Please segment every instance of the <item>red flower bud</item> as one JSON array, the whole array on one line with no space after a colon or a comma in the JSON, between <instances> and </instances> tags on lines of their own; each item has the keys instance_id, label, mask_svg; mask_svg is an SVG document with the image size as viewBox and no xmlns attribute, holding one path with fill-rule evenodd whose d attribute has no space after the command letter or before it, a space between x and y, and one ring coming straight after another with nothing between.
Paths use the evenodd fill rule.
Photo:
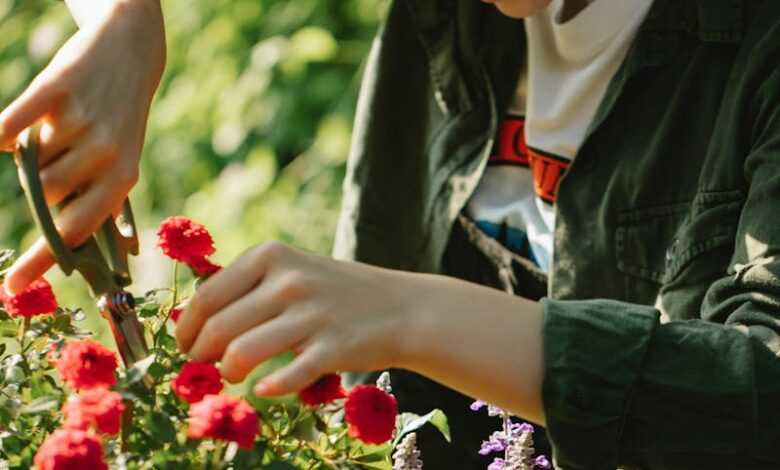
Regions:
<instances>
[{"instance_id":1,"label":"red flower bud","mask_svg":"<svg viewBox=\"0 0 780 470\"><path fill-rule=\"evenodd\" d=\"M337 374L327 374L308 387L300 391L298 395L300 400L304 403L311 406L317 406L329 403L338 399L346 397L346 393L341 384L341 377Z\"/></svg>"},{"instance_id":2,"label":"red flower bud","mask_svg":"<svg viewBox=\"0 0 780 470\"><path fill-rule=\"evenodd\" d=\"M102 434L115 435L120 431L122 415L125 409L121 395L115 392L100 388L95 388L70 397L63 407L66 428L86 430L93 428Z\"/></svg>"},{"instance_id":3,"label":"red flower bud","mask_svg":"<svg viewBox=\"0 0 780 470\"><path fill-rule=\"evenodd\" d=\"M207 363L193 362L189 362L183 365L179 374L171 383L171 387L176 394L181 398L191 404L199 402L207 395L216 395L223 389L223 385L220 373L214 365Z\"/></svg>"},{"instance_id":4,"label":"red flower bud","mask_svg":"<svg viewBox=\"0 0 780 470\"><path fill-rule=\"evenodd\" d=\"M106 388L116 383L115 372L117 368L117 359L114 353L102 345L92 340L82 340L67 342L60 352L59 358L55 360L55 365L63 380L71 387L78 390L102 387Z\"/></svg>"},{"instance_id":5,"label":"red flower bud","mask_svg":"<svg viewBox=\"0 0 780 470\"><path fill-rule=\"evenodd\" d=\"M349 392L345 405L345 419L348 425L350 435L359 439L368 444L381 444L391 439L395 428L396 417L398 413L397 401L394 396L373 385L358 385Z\"/></svg>"},{"instance_id":6,"label":"red flower bud","mask_svg":"<svg viewBox=\"0 0 780 470\"><path fill-rule=\"evenodd\" d=\"M28 286L26 290L16 295L10 296L3 293L0 299L4 304L6 311L13 317L32 317L37 315L48 314L55 312L58 306L54 293L49 283L45 279L41 278ZM0 290L4 291L1 285Z\"/></svg>"},{"instance_id":7,"label":"red flower bud","mask_svg":"<svg viewBox=\"0 0 780 470\"><path fill-rule=\"evenodd\" d=\"M108 467L104 460L102 442L97 436L81 430L69 429L61 429L50 435L37 451L34 461L37 470L69 470L76 469L107 470Z\"/></svg>"},{"instance_id":8,"label":"red flower bud","mask_svg":"<svg viewBox=\"0 0 780 470\"><path fill-rule=\"evenodd\" d=\"M191 406L189 413L190 418L188 433L189 437L198 439L207 438L235 442L242 448L249 449L253 447L254 441L259 429L259 421L255 409L244 400L224 395L208 395L199 402Z\"/></svg>"}]
</instances>

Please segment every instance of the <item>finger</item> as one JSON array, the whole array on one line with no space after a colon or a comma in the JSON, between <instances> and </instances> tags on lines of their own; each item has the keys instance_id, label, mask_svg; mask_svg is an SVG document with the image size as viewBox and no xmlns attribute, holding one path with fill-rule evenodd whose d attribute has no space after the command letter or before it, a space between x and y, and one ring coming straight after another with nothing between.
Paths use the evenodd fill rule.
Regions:
<instances>
[{"instance_id":1,"label":"finger","mask_svg":"<svg viewBox=\"0 0 780 470\"><path fill-rule=\"evenodd\" d=\"M99 228L109 215L112 208L117 204L116 199L125 197L131 186L128 182L118 182L113 178L104 178L66 206L57 219L56 225L63 239L68 246L77 246L82 243ZM28 285L41 276L55 263L45 239L40 239L17 260L6 277L5 286L10 293L21 293Z\"/></svg>"},{"instance_id":2,"label":"finger","mask_svg":"<svg viewBox=\"0 0 780 470\"><path fill-rule=\"evenodd\" d=\"M323 345L318 344L308 348L291 363L261 380L254 386L254 394L260 396L278 396L297 392L312 384L326 373L334 372L329 365L327 348Z\"/></svg>"},{"instance_id":3,"label":"finger","mask_svg":"<svg viewBox=\"0 0 780 470\"><path fill-rule=\"evenodd\" d=\"M66 125L60 119L54 124L46 121L41 128L39 158L39 167L44 168L51 162L61 156L70 148L74 148L84 131L75 127Z\"/></svg>"},{"instance_id":4,"label":"finger","mask_svg":"<svg viewBox=\"0 0 780 470\"><path fill-rule=\"evenodd\" d=\"M83 145L73 149L41 170L40 176L48 206L53 206L59 203L66 197L74 193L80 188L97 177L107 166L116 160L109 154L100 154L101 150L87 145Z\"/></svg>"},{"instance_id":5,"label":"finger","mask_svg":"<svg viewBox=\"0 0 780 470\"><path fill-rule=\"evenodd\" d=\"M220 368L222 374L225 379L233 383L240 382L258 365L268 359L281 353L291 350L306 339L313 328L310 322L306 321L306 315L287 314L275 318L241 335L230 343L221 361Z\"/></svg>"},{"instance_id":6,"label":"finger","mask_svg":"<svg viewBox=\"0 0 780 470\"><path fill-rule=\"evenodd\" d=\"M188 354L193 360L201 362L213 362L222 357L231 341L253 328L266 322L280 313L285 309L283 303L276 300L272 289L268 283L263 283L254 290L210 317L199 332Z\"/></svg>"},{"instance_id":7,"label":"finger","mask_svg":"<svg viewBox=\"0 0 780 470\"><path fill-rule=\"evenodd\" d=\"M13 144L18 134L56 107L58 99L53 87L45 80L38 78L32 82L22 94L0 113L0 145L7 150L13 148Z\"/></svg>"},{"instance_id":8,"label":"finger","mask_svg":"<svg viewBox=\"0 0 780 470\"><path fill-rule=\"evenodd\" d=\"M265 244L245 252L236 262L212 276L204 284L199 287L182 314L176 328L176 336L180 349L185 352L189 351L203 325L211 316L231 303L244 296L259 284L265 275L270 264L281 256L284 249L278 244Z\"/></svg>"}]
</instances>

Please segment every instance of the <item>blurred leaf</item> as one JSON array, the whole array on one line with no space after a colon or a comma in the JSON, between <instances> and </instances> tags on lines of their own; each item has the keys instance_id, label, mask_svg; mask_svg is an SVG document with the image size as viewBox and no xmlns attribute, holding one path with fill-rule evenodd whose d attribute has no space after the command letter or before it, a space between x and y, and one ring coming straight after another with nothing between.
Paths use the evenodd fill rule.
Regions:
<instances>
[{"instance_id":1,"label":"blurred leaf","mask_svg":"<svg viewBox=\"0 0 780 470\"><path fill-rule=\"evenodd\" d=\"M44 396L33 400L21 407L20 412L22 414L34 414L49 411L58 407L59 403L58 397L52 396Z\"/></svg>"},{"instance_id":2,"label":"blurred leaf","mask_svg":"<svg viewBox=\"0 0 780 470\"><path fill-rule=\"evenodd\" d=\"M423 416L421 416L411 413L404 413L400 415L397 425L398 431L393 441L393 448L397 445L406 434L417 431L425 425L429 423L439 430L445 439L450 443L451 439L448 421L445 414L440 409L436 409Z\"/></svg>"}]
</instances>

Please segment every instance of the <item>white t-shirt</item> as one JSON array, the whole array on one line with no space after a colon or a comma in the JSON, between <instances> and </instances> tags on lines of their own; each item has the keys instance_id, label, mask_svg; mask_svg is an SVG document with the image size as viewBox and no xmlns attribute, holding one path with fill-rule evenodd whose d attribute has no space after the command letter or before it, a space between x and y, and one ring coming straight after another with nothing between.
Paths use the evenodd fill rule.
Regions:
<instances>
[{"instance_id":1,"label":"white t-shirt","mask_svg":"<svg viewBox=\"0 0 780 470\"><path fill-rule=\"evenodd\" d=\"M552 260L555 217L554 204L560 179L577 153L610 81L621 65L637 31L654 0L595 0L573 18L563 23L558 20L564 0L555 0L541 13L525 19L528 49L527 68L521 75L514 101L496 139L495 148L481 181L467 208L469 214L483 230L517 252L535 261L543 270L548 271Z\"/></svg>"}]
</instances>

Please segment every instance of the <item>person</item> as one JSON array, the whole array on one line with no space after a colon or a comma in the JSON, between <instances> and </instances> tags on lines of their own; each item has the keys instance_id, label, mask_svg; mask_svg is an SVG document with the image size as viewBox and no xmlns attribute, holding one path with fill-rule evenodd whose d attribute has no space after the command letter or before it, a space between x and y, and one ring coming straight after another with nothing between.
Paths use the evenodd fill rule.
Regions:
<instances>
[{"instance_id":1,"label":"person","mask_svg":"<svg viewBox=\"0 0 780 470\"><path fill-rule=\"evenodd\" d=\"M426 469L476 468L470 417L456 408L475 396L546 427L557 469L767 469L780 467L780 360L780 230L775 222L780 193L780 3L753 0L427 0L395 0L369 57L360 97L335 250L336 259L309 254L275 242L253 248L201 286L180 319L176 333L180 346L195 360L218 361L227 380L240 381L259 363L286 350L298 353L293 362L257 383L256 394L273 395L297 391L327 372L393 370L394 390L402 406L444 405L452 423L453 446L422 441ZM13 290L48 266L23 260L7 279Z\"/></svg>"}]
</instances>

